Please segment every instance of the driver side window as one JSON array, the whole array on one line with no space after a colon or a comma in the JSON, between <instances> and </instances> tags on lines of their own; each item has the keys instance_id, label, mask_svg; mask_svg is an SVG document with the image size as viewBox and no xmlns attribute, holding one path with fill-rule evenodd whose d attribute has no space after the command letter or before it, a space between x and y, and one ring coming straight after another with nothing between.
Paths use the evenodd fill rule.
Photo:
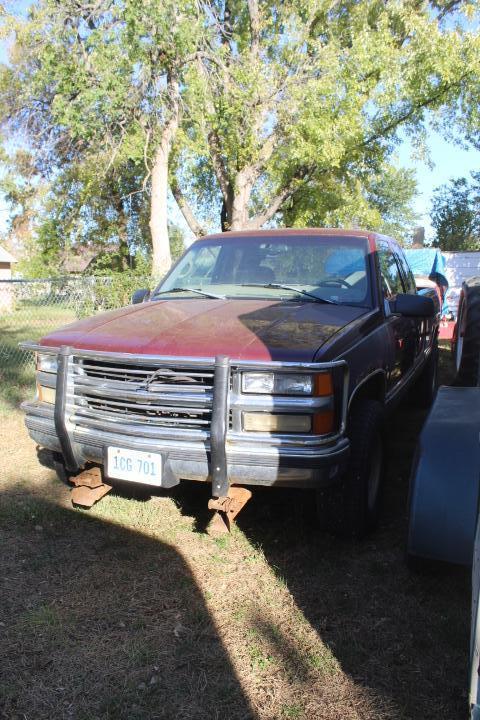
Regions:
<instances>
[{"instance_id":1,"label":"driver side window","mask_svg":"<svg viewBox=\"0 0 480 720\"><path fill-rule=\"evenodd\" d=\"M405 292L396 259L388 244L383 242L379 241L377 245L377 249L381 276L383 295L386 300L394 299L398 293L403 293Z\"/></svg>"},{"instance_id":2,"label":"driver side window","mask_svg":"<svg viewBox=\"0 0 480 720\"><path fill-rule=\"evenodd\" d=\"M174 272L177 285L201 285L210 282L218 255L221 246L212 247L208 246L200 247L193 253L187 254L180 262Z\"/></svg>"}]
</instances>

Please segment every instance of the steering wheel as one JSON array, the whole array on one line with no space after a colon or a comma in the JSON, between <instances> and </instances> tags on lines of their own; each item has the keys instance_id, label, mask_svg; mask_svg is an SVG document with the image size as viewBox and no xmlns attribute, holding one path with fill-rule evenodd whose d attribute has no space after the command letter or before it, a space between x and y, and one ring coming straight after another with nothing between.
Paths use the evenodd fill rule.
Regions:
<instances>
[{"instance_id":1,"label":"steering wheel","mask_svg":"<svg viewBox=\"0 0 480 720\"><path fill-rule=\"evenodd\" d=\"M330 278L322 281L318 283L320 287L321 286L330 287L334 287L338 286L348 288L346 289L351 289L352 285L343 278Z\"/></svg>"}]
</instances>

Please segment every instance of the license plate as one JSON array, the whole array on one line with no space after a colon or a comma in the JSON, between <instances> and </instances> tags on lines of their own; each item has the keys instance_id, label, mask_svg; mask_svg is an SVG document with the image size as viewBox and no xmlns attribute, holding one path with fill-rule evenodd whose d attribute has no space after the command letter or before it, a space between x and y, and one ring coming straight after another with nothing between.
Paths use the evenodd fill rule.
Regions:
<instances>
[{"instance_id":1,"label":"license plate","mask_svg":"<svg viewBox=\"0 0 480 720\"><path fill-rule=\"evenodd\" d=\"M162 458L160 454L133 450L110 446L107 450L107 467L106 471L108 477L152 485L161 486L162 470Z\"/></svg>"}]
</instances>

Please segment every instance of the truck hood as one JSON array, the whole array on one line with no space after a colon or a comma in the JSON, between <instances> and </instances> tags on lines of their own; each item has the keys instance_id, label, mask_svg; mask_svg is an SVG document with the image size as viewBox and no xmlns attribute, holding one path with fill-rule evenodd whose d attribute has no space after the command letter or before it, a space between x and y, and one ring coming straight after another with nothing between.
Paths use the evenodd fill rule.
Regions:
<instances>
[{"instance_id":1,"label":"truck hood","mask_svg":"<svg viewBox=\"0 0 480 720\"><path fill-rule=\"evenodd\" d=\"M41 340L41 345L56 346L66 345L79 349L127 353L190 357L213 357L222 353L239 360L312 362L319 348L336 332L368 311L364 308L341 306L311 302L256 300L219 300L199 298L184 298L148 302L104 313L73 323L50 334Z\"/></svg>"}]
</instances>

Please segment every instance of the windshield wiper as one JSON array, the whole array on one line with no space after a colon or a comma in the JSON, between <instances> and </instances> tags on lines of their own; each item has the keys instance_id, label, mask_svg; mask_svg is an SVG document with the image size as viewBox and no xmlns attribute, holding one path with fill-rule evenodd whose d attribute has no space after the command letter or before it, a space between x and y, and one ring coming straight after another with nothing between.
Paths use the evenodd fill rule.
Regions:
<instances>
[{"instance_id":1,"label":"windshield wiper","mask_svg":"<svg viewBox=\"0 0 480 720\"><path fill-rule=\"evenodd\" d=\"M177 287L165 290L154 293L151 299L153 299L158 296L164 294L183 292L189 292L213 299L226 299L225 296L215 294L198 289L190 288L186 288Z\"/></svg>"},{"instance_id":2,"label":"windshield wiper","mask_svg":"<svg viewBox=\"0 0 480 720\"><path fill-rule=\"evenodd\" d=\"M289 290L310 298L317 302L328 304L334 304L336 305L340 303L333 300L328 299L317 296L305 290L297 288L293 286L275 283L268 283L264 284L260 283L242 283L241 286L244 287L251 287L279 289Z\"/></svg>"}]
</instances>

